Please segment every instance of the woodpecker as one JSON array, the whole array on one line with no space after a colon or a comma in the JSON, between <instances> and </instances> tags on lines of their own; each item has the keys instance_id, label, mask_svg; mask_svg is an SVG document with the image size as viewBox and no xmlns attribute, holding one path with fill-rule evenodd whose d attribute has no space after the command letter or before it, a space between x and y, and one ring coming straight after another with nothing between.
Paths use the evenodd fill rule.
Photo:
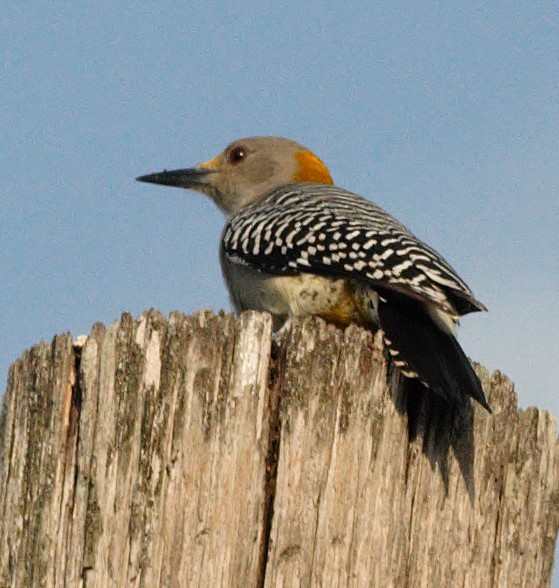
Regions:
<instances>
[{"instance_id":1,"label":"woodpecker","mask_svg":"<svg viewBox=\"0 0 559 588\"><path fill-rule=\"evenodd\" d=\"M318 157L299 143L284 138L252 137L235 141L214 158L193 168L161 172L137 177L139 181L194 190L209 196L228 218L221 238L220 257L222 272L237 313L248 309L271 312L276 330L291 316L316 315L339 326L355 323L374 331L380 328L393 362L406 377L415 379L450 404L462 403L469 396L490 411L480 382L456 338L457 319L467 313L486 310L443 257L416 237L402 224L381 208L361 196L335 186L328 169Z\"/></svg>"}]
</instances>

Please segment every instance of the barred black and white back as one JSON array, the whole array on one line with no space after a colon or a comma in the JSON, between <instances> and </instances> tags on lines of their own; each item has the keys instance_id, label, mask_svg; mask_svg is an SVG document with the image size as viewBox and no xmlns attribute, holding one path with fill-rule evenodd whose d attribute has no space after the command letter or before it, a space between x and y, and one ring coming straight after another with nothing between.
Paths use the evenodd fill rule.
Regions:
<instances>
[{"instance_id":1,"label":"barred black and white back","mask_svg":"<svg viewBox=\"0 0 559 588\"><path fill-rule=\"evenodd\" d=\"M222 257L227 263L245 267L273 276L291 276L309 274L347 280L354 285L361 299L369 293L371 313L385 333L385 340L395 362L407 376L416 376L427 386L447 399L457 400L469 395L488 408L481 386L468 360L453 335L453 327L459 316L485 308L451 266L434 250L418 239L404 226L382 209L360 196L333 186L321 184L298 184L286 186L274 191L259 202L248 206L230 219L224 231L222 243Z\"/></svg>"},{"instance_id":2,"label":"barred black and white back","mask_svg":"<svg viewBox=\"0 0 559 588\"><path fill-rule=\"evenodd\" d=\"M267 272L283 275L292 275L302 271L360 279L392 289L425 302L431 302L450 314L458 316L474 311L485 310L484 306L474 298L470 289L447 262L435 251L417 238L404 226L382 209L360 196L345 190L321 184L304 184L285 187L275 191L260 202L249 206L230 220L224 232L223 247L228 258Z\"/></svg>"}]
</instances>

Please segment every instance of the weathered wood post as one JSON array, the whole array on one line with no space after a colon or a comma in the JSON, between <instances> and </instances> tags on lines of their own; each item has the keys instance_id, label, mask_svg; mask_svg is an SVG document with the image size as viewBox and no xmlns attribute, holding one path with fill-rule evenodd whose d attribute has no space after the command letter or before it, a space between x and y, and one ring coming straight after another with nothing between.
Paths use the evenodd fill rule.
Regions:
<instances>
[{"instance_id":1,"label":"weathered wood post","mask_svg":"<svg viewBox=\"0 0 559 588\"><path fill-rule=\"evenodd\" d=\"M0 586L162 586L549 586L559 519L559 457L555 418L537 409L518 410L512 384L499 373L480 372L494 415L474 408L473 498L469 494L452 451L448 456L448 488L422 452L421 442L407 443L405 418L396 411L387 386L387 368L380 340L353 326L344 332L312 318L295 324L278 354L271 356L271 322L267 315L247 312L238 321L230 315L201 312L192 317L173 313L168 320L152 310L135 321L129 314L108 328L96 324L83 346L75 346L67 334L28 350L11 368L0 421Z\"/></svg>"}]
</instances>

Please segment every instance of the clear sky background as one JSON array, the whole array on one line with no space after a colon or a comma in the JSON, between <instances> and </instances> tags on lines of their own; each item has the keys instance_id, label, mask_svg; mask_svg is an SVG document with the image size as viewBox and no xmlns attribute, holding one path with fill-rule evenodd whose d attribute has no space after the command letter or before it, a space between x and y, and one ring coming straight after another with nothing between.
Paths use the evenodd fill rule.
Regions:
<instances>
[{"instance_id":1,"label":"clear sky background","mask_svg":"<svg viewBox=\"0 0 559 588\"><path fill-rule=\"evenodd\" d=\"M136 176L165 168L186 167L213 156L233 139L253 135L281 135L300 141L324 159L338 185L365 195L391 212L448 259L491 311L465 317L459 336L467 353L490 368L503 370L516 384L521 406L536 405L559 413L559 10L558 2L321 2L283 3L249 0L242 2L17 2L4 0L0 16L1 82L0 233L0 379L5 382L9 364L32 344L60 332L87 333L94 322L112 323L125 309L136 315L150 306L164 311L230 308L218 265L217 249L223 218L210 202L192 193L135 182Z\"/></svg>"}]
</instances>

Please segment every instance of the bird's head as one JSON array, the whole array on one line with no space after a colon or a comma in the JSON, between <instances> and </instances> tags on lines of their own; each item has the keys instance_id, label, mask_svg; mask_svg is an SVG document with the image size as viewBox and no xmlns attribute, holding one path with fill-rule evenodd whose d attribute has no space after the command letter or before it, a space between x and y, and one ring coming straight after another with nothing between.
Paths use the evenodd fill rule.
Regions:
<instances>
[{"instance_id":1,"label":"bird's head","mask_svg":"<svg viewBox=\"0 0 559 588\"><path fill-rule=\"evenodd\" d=\"M258 201L275 189L285 185L297 183L314 183L333 184L329 171L319 158L300 144L284 138L266 137L252 137L233 142L222 152L212 159L192 168L161 172L138 177L139 181L191 189L208 195L227 216L237 213L247 206Z\"/></svg>"}]
</instances>

